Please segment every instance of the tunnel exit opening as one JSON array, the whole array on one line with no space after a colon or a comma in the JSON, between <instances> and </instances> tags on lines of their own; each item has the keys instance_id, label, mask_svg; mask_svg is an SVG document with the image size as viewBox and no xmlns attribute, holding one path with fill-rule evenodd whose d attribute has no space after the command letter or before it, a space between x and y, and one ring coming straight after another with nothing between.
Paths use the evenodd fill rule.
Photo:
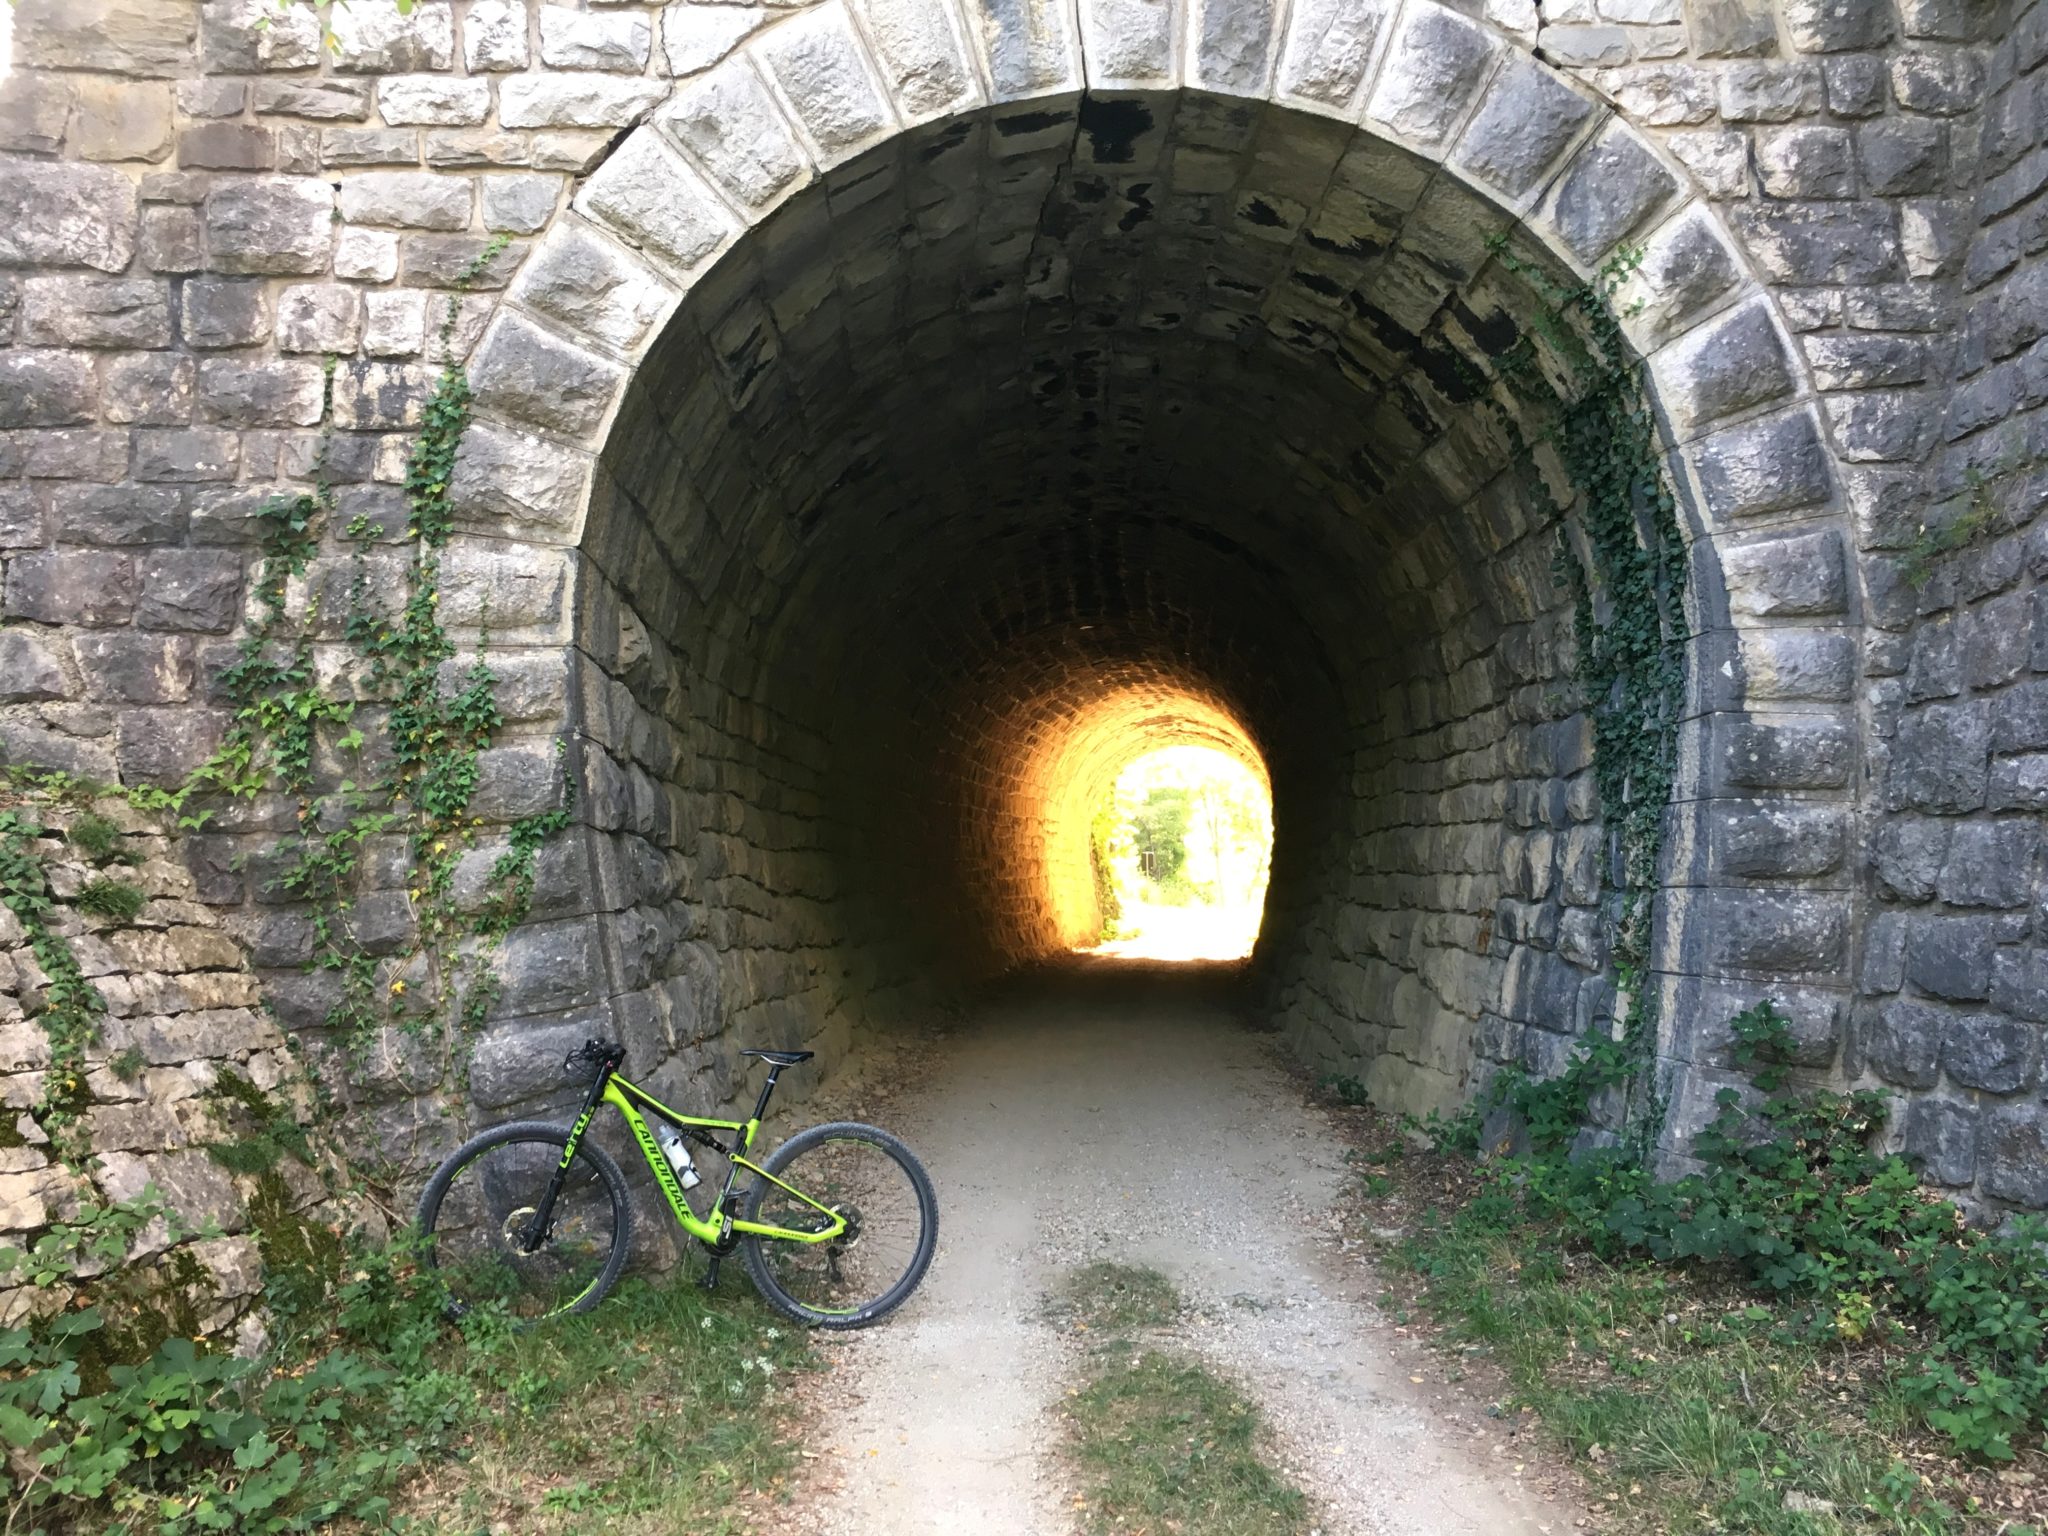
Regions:
<instances>
[{"instance_id":1,"label":"tunnel exit opening","mask_svg":"<svg viewBox=\"0 0 2048 1536\"><path fill-rule=\"evenodd\" d=\"M1098 802L1091 821L1091 856L1102 920L1100 938L1083 951L1117 959L1182 962L1245 960L1254 951L1263 915L1272 844L1272 785L1254 749L1235 751L1207 744L1156 745L1134 732L1128 742L1137 752L1118 773L1111 791Z\"/></svg>"}]
</instances>

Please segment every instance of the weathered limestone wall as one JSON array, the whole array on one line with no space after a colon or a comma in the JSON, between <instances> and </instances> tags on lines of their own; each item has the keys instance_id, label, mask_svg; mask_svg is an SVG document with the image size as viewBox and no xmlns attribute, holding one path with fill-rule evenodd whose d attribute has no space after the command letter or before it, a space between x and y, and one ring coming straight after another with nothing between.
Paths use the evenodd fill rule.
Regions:
<instances>
[{"instance_id":1,"label":"weathered limestone wall","mask_svg":"<svg viewBox=\"0 0 2048 1536\"><path fill-rule=\"evenodd\" d=\"M997 892L1013 846L986 833L1007 772L997 718L1057 719L1084 679L1124 665L1217 699L1266 752L1281 803L1265 975L1302 1050L1419 1109L1454 1102L1494 1062L1550 1069L1612 1005L1598 922L1604 861L1546 528L1506 482L1504 448L1446 360L1485 361L1541 308L1484 251L1492 230L1562 277L1640 244L1627 327L1656 381L1693 557L1691 695L1656 957L1674 1138L1699 1122L1728 1074L1724 1020L1763 995L1794 1012L1812 1070L1918 1094L1899 1131L1937 1177L1998 1203L2048 1204L2037 1099L2041 973L2031 531L2040 136L2038 11L1977 0L1194 1L1179 7L883 0L776 7L425 0L410 20L374 0L315 15L254 0L22 0L0 111L0 754L133 781L183 772L219 732L214 678L244 617L250 511L310 473L329 354L342 511L390 521L445 298L494 233L511 240L458 310L483 412L465 448L447 624L466 647L488 633L513 733L487 757L479 814L497 826L548 806L566 766L582 823L543 854L535 913L499 958L506 988L471 1077L484 1112L548 1103L563 1043L605 1026L678 1097L723 1097L739 1034L849 1044L857 1027L913 1005L919 978L1010 956L990 935L1029 928L1029 893ZM289 807L265 802L190 842L199 896L227 910L287 1026L317 1037L330 979L303 973L309 924L264 878ZM466 1114L391 1070L364 1103L378 1140L432 1150ZM1914 556L1929 509L1972 494L1974 466L2008 521L1965 550ZM360 919L402 946L408 922L396 865Z\"/></svg>"},{"instance_id":2,"label":"weathered limestone wall","mask_svg":"<svg viewBox=\"0 0 2048 1536\"><path fill-rule=\"evenodd\" d=\"M92 859L61 836L81 811L33 805L31 814L49 833L27 847L46 868L56 904L51 922L107 1005L98 1040L86 1052L79 1086L52 1085L52 1048L41 1021L46 981L22 924L0 905L0 1243L24 1243L55 1221L75 1218L82 1203L133 1199L153 1184L189 1232L211 1222L214 1235L181 1240L203 1281L197 1325L208 1332L224 1328L251 1305L264 1280L256 1222L284 1225L333 1220L342 1209L312 1164L289 1155L276 1158L268 1187L217 1162L206 1147L235 1141L251 1129L246 1106L219 1093L223 1073L231 1073L267 1099L264 1114L309 1116L312 1093L284 1032L263 1009L258 982L216 911L202 903L171 842L115 798L93 808L123 828L112 859ZM69 904L91 880L112 876L148 899L130 920L91 915ZM66 1291L0 1284L0 1324L14 1326L28 1309L64 1306ZM76 1113L80 1156L67 1165L37 1115L54 1096ZM140 1232L132 1257L155 1258L171 1247L171 1230L158 1221Z\"/></svg>"}]
</instances>

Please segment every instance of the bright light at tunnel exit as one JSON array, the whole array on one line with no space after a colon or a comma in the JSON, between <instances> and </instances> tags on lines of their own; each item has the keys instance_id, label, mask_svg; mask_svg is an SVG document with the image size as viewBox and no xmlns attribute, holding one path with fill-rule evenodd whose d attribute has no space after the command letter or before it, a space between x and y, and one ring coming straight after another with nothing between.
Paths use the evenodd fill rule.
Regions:
<instances>
[{"instance_id":1,"label":"bright light at tunnel exit","mask_svg":"<svg viewBox=\"0 0 2048 1536\"><path fill-rule=\"evenodd\" d=\"M1249 956L1260 932L1273 838L1271 792L1266 777L1237 755L1208 746L1176 745L1136 756L1119 774L1112 792L1095 811L1092 843L1104 920L1102 940L1085 951L1120 958L1178 961L1227 961Z\"/></svg>"}]
</instances>

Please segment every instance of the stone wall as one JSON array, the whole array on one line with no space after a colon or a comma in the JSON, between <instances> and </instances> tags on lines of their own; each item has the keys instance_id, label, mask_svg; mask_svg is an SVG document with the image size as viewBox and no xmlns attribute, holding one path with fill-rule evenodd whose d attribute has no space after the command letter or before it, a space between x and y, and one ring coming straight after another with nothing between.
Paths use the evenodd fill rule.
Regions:
<instances>
[{"instance_id":1,"label":"stone wall","mask_svg":"<svg viewBox=\"0 0 2048 1536\"><path fill-rule=\"evenodd\" d=\"M41 1022L47 983L20 920L0 907L0 1243L24 1243L55 1222L76 1219L82 1204L134 1199L152 1184L190 1232L210 1224L214 1234L177 1241L198 1265L195 1319L206 1332L225 1328L249 1307L264 1279L252 1205L273 1223L331 1222L342 1210L312 1160L279 1156L267 1189L253 1175L232 1172L206 1150L249 1133L247 1105L220 1092L226 1072L268 1100L262 1114L310 1118L314 1097L285 1034L263 1008L258 982L217 912L203 903L172 842L117 799L103 799L90 810L124 829L109 857L94 859L62 836L84 810L30 802L28 812L49 834L26 845L43 866L57 903L49 928L66 942L107 1007L98 1039L85 1053L81 1086L52 1094L52 1048ZM90 881L116 877L148 899L130 920L89 914L72 904ZM29 1310L64 1305L67 1290L16 1285L0 1277L0 1325L14 1325ZM54 1096L78 1115L79 1154L66 1163L43 1126L41 1110ZM141 1231L132 1259L163 1257L175 1234L159 1220Z\"/></svg>"},{"instance_id":2,"label":"stone wall","mask_svg":"<svg viewBox=\"0 0 2048 1536\"><path fill-rule=\"evenodd\" d=\"M1654 957L1675 1145L1731 1076L1724 1021L1764 995L1795 1015L1806 1068L1919 1094L1898 1132L1935 1175L1996 1205L2048 1203L2035 1104L2040 977L2030 535L2039 132L2036 12L1977 0L1292 0L1192 0L1184 7L882 0L776 7L425 0L408 20L379 0L313 13L249 0L22 0L0 114L1 752L106 777L172 777L205 753L220 725L211 681L243 619L251 509L311 473L325 356L336 356L332 462L344 515L390 519L444 304L494 234L509 242L458 304L451 353L471 359L482 413L465 446L449 628L492 652L515 729L487 758L480 814L500 826L550 801L562 737L582 823L544 855L537 910L499 959L507 993L478 1049L474 1104L425 1099L395 1068L370 1093L380 1139L431 1148L469 1113L549 1103L558 1043L604 1024L681 1097L729 1094L737 1036L822 1040L833 1053L950 979L1033 954L1030 818L993 834L1022 742L1078 716L1093 680L1128 674L1222 707L1266 755L1279 805L1264 975L1301 1050L1416 1109L1452 1104L1498 1062L1549 1070L1612 1009L1600 921L1611 840L1597 821L1545 521L1513 487L1503 444L1451 359L1482 367L1543 309L1483 243L1505 229L1525 262L1569 281L1626 243L1645 254L1622 299L1664 415L1691 553L1691 695ZM327 983L302 973L306 922L261 877L286 808L262 803L191 843L200 896L229 910L288 1027L318 1036ZM1981 494L2006 520L1946 554L1918 531ZM381 909L404 940L396 876Z\"/></svg>"}]
</instances>

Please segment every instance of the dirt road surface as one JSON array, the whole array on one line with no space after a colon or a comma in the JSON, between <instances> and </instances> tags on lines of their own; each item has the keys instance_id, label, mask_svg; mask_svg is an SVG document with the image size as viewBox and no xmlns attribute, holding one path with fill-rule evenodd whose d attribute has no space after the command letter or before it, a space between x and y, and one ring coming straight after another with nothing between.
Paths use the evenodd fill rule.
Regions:
<instances>
[{"instance_id":1,"label":"dirt road surface","mask_svg":"<svg viewBox=\"0 0 2048 1536\"><path fill-rule=\"evenodd\" d=\"M1023 983L986 1002L935 1045L926 1071L888 1106L888 1120L922 1155L937 1185L942 1216L940 1252L919 1296L884 1326L825 1345L836 1365L819 1395L809 1492L790 1515L793 1529L821 1536L1068 1536L1082 1528L1059 1456L1059 1404L1081 1364L1045 1307L1065 1272L1096 1259L1151 1265L1174 1279L1192 1306L1177 1339L1255 1396L1275 1431L1275 1459L1312 1498L1321 1536L1540 1536L1571 1531L1579 1513L1524 1486L1533 1467L1470 1400L1440 1386L1442 1365L1376 1311L1371 1269L1334 1249L1331 1207L1347 1177L1342 1147L1284 1069L1271 1038L1246 1029L1212 975L1097 961Z\"/></svg>"}]
</instances>

